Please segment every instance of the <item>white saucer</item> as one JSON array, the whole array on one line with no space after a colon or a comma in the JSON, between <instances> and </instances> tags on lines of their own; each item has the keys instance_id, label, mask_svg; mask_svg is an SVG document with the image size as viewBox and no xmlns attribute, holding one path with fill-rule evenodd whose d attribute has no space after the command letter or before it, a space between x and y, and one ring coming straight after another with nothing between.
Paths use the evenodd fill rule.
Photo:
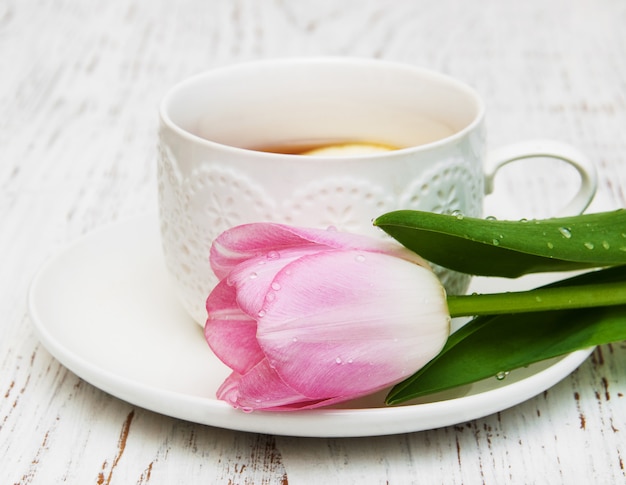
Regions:
<instances>
[{"instance_id":1,"label":"white saucer","mask_svg":"<svg viewBox=\"0 0 626 485\"><path fill-rule=\"evenodd\" d=\"M438 428L485 416L517 404L542 392L566 376L584 361L592 350L578 351L560 359L555 359L512 372L505 380L489 379L473 385L429 397L404 406L388 407L383 406L384 393L330 409L284 413L260 412L244 413L215 398L215 390L230 372L210 351L204 340L201 327L186 315L173 295L162 259L158 223L155 217L143 217L106 227L85 236L45 264L33 281L29 296L30 314L39 338L50 353L69 369L85 380L108 393L135 405L166 415L198 423L236 430L283 435L317 437L348 437L393 434Z\"/></svg>"}]
</instances>

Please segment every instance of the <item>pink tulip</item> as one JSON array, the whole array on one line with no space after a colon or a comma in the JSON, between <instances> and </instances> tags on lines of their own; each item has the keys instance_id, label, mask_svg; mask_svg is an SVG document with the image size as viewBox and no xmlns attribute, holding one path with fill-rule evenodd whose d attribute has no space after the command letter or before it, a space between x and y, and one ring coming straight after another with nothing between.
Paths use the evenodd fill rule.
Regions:
<instances>
[{"instance_id":1,"label":"pink tulip","mask_svg":"<svg viewBox=\"0 0 626 485\"><path fill-rule=\"evenodd\" d=\"M449 316L443 287L424 260L398 244L330 230L315 230L268 223L258 223L235 227L218 236L211 249L211 265L220 282L207 299L208 318L205 329L205 336L214 353L233 371L216 393L218 398L246 411L259 409L284 411L315 408L349 400L381 390L408 377L439 353L449 334Z\"/></svg>"}]
</instances>

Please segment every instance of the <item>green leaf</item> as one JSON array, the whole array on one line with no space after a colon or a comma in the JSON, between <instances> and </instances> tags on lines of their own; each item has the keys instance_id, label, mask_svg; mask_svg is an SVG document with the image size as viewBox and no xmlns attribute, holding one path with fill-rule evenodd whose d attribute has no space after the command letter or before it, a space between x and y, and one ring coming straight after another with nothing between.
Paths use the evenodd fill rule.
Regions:
<instances>
[{"instance_id":1,"label":"green leaf","mask_svg":"<svg viewBox=\"0 0 626 485\"><path fill-rule=\"evenodd\" d=\"M517 277L530 273L573 270L626 264L626 210L541 220L503 221L404 210L385 214L377 218L373 223L402 244L433 263L463 273L488 276Z\"/></svg>"},{"instance_id":2,"label":"green leaf","mask_svg":"<svg viewBox=\"0 0 626 485\"><path fill-rule=\"evenodd\" d=\"M387 404L398 404L411 399L496 376L500 372L510 371L536 362L594 346L626 339L626 304L614 306L569 310L562 310L477 317L451 335L440 354L414 375L394 387L387 397ZM573 295L579 288L582 292L588 285L621 283L626 285L626 265L588 273L549 285L545 288L569 288Z\"/></svg>"}]
</instances>

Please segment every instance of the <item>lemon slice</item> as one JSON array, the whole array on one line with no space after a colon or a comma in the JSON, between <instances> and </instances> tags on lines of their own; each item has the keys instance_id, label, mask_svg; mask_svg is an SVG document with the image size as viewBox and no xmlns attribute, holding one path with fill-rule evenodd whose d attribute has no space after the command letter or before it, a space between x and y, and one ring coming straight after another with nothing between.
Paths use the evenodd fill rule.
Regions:
<instances>
[{"instance_id":1,"label":"lemon slice","mask_svg":"<svg viewBox=\"0 0 626 485\"><path fill-rule=\"evenodd\" d=\"M395 148L387 145L372 143L365 143L356 142L352 143L349 143L333 145L328 145L303 152L300 154L307 156L350 156L376 153L394 150Z\"/></svg>"}]
</instances>

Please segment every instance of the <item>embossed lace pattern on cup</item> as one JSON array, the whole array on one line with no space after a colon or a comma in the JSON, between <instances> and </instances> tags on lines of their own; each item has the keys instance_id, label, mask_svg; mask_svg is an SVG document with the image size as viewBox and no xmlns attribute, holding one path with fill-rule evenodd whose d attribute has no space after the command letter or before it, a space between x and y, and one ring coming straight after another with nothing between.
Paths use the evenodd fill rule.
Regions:
<instances>
[{"instance_id":1,"label":"embossed lace pattern on cup","mask_svg":"<svg viewBox=\"0 0 626 485\"><path fill-rule=\"evenodd\" d=\"M278 201L244 173L230 167L206 163L183 178L172 152L161 146L159 150L158 186L161 215L161 230L166 263L177 284L182 302L194 319L201 323L206 319L205 300L217 281L209 266L209 250L212 240L226 229L240 224L259 221L269 221L304 226L326 228L331 226L341 230L385 237L382 231L370 225L372 219L386 212L399 209L415 209L446 213L462 210L464 214L477 216L481 213L482 176L462 160L446 160L406 183L396 195L373 181L353 176L327 176L293 187L292 195L285 200ZM435 271L450 294L466 291L469 281L467 276L434 267Z\"/></svg>"},{"instance_id":2,"label":"embossed lace pattern on cup","mask_svg":"<svg viewBox=\"0 0 626 485\"><path fill-rule=\"evenodd\" d=\"M428 171L422 176L410 182L399 200L398 209L420 210L446 214L458 213L473 216L480 216L482 211L480 194L484 191L484 179L462 160L449 161ZM457 294L465 292L470 283L470 276L465 274L445 269L437 265L433 265L433 269L439 278L449 294Z\"/></svg>"},{"instance_id":3,"label":"embossed lace pattern on cup","mask_svg":"<svg viewBox=\"0 0 626 485\"><path fill-rule=\"evenodd\" d=\"M381 187L367 180L360 179L356 177L329 177L319 179L305 185L295 188L291 198L283 202L281 213L276 216L282 218L281 222L293 225L302 225L302 221L311 221L310 226L317 227L335 227L343 231L363 233L363 214L368 214L371 221L376 215L395 209L394 198ZM370 235L378 235L379 231L372 226Z\"/></svg>"}]
</instances>

